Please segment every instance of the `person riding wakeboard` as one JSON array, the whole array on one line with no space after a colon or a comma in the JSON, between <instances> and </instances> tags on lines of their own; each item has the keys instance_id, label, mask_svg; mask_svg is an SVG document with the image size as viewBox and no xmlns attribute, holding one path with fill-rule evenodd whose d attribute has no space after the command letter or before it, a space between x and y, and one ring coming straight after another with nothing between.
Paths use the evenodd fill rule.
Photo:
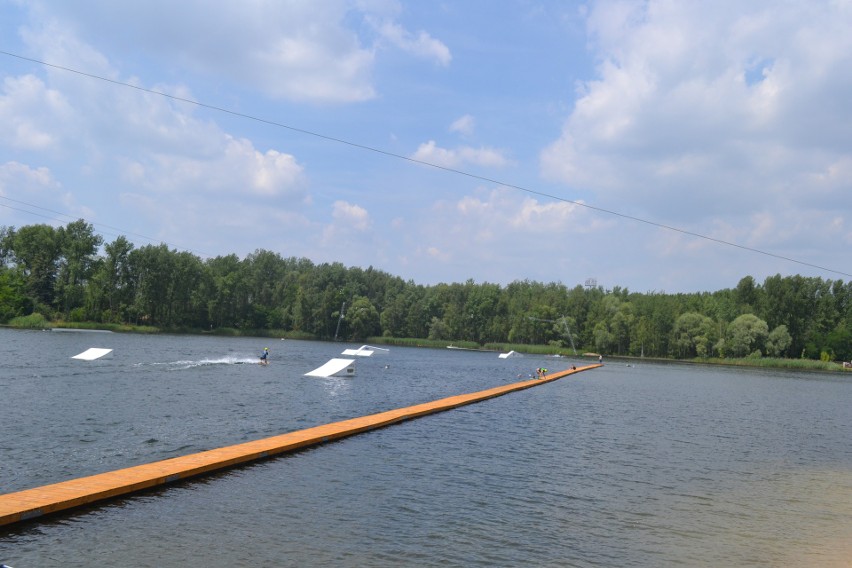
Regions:
<instances>
[{"instance_id":1,"label":"person riding wakeboard","mask_svg":"<svg viewBox=\"0 0 852 568\"><path fill-rule=\"evenodd\" d=\"M268 355L269 349L270 348L266 347L260 356L260 364L263 365L268 365Z\"/></svg>"}]
</instances>

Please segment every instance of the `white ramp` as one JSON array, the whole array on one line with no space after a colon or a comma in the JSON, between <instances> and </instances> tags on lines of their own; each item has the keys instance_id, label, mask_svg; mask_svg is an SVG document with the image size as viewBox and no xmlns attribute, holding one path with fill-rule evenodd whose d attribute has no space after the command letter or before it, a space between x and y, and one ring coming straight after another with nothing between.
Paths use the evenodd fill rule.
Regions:
<instances>
[{"instance_id":1,"label":"white ramp","mask_svg":"<svg viewBox=\"0 0 852 568\"><path fill-rule=\"evenodd\" d=\"M377 351L381 351L388 352L389 349L377 347L367 345L363 345L357 349L346 349L340 354L348 356L357 356L368 357L373 355Z\"/></svg>"},{"instance_id":2,"label":"white ramp","mask_svg":"<svg viewBox=\"0 0 852 568\"><path fill-rule=\"evenodd\" d=\"M363 346L357 349L346 349L340 354L348 356L355 356L368 357L373 355L374 351L369 349L365 349Z\"/></svg>"},{"instance_id":3,"label":"white ramp","mask_svg":"<svg viewBox=\"0 0 852 568\"><path fill-rule=\"evenodd\" d=\"M113 351L112 349L100 348L91 348L81 353L70 358L74 359L85 360L89 361L97 359L102 357Z\"/></svg>"},{"instance_id":4,"label":"white ramp","mask_svg":"<svg viewBox=\"0 0 852 568\"><path fill-rule=\"evenodd\" d=\"M333 358L325 364L318 368L305 374L305 376L322 377L329 377L345 371L345 376L350 376L354 374L354 359L345 359Z\"/></svg>"},{"instance_id":5,"label":"white ramp","mask_svg":"<svg viewBox=\"0 0 852 568\"><path fill-rule=\"evenodd\" d=\"M513 357L519 357L523 355L521 354L516 352L512 350L513 351L511 351L507 353L502 353L497 356L502 359Z\"/></svg>"}]
</instances>

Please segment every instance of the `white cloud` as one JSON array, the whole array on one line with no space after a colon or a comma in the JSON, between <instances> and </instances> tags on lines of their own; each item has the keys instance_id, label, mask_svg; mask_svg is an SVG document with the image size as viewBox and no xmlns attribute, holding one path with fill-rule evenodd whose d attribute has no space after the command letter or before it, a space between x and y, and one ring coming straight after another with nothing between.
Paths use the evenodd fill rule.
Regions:
<instances>
[{"instance_id":1,"label":"white cloud","mask_svg":"<svg viewBox=\"0 0 852 568\"><path fill-rule=\"evenodd\" d=\"M464 146L454 150L439 147L431 140L420 145L411 158L416 160L443 167L454 168L460 167L466 164L471 164L480 166L500 168L510 165L511 161L505 157L500 150L485 147L481 148L475 148Z\"/></svg>"},{"instance_id":2,"label":"white cloud","mask_svg":"<svg viewBox=\"0 0 852 568\"><path fill-rule=\"evenodd\" d=\"M392 0L249 0L239 4L202 1L133 3L98 0L13 2L7 28L20 30L23 41L10 50L111 79L300 126L372 147L389 146L390 152L451 169L475 172L511 167L523 185L591 205L791 256L803 251L822 265L829 254L846 262L836 243L852 244L848 190L852 185L852 106L850 5L838 2L809 5L758 0L752 2L590 1L581 8L547 9L567 15L560 22L541 16L520 21L510 46L493 25L455 35L477 11L465 3L432 7ZM48 203L82 203L97 210L96 220L204 251L244 254L258 246L314 259L369 265L385 257L392 272L403 262L415 279L452 281L482 275L505 282L521 277L578 282L593 275L608 285L638 282L691 282L684 287L733 284L751 269L753 255L569 203L543 200L534 194L471 189L471 179L383 158L378 161L323 140L56 69L11 61L0 86L0 148ZM483 108L503 122L486 146L474 139ZM541 148L542 135L553 141L540 153L540 172L553 184L541 186L524 160L530 149ZM551 56L526 58L549 33L562 33ZM565 96L554 68L579 78L576 100ZM758 256L752 264L778 273L778 261ZM522 12L515 3L506 3L489 18ZM574 16L579 12L589 37L583 39ZM430 140L436 129L459 140ZM23 181L5 185L7 193L28 187ZM37 185L39 171L56 185ZM565 107L562 124L547 122ZM588 39L589 54L572 49ZM446 199L430 212L428 199ZM743 253L745 262L728 261Z\"/></svg>"},{"instance_id":3,"label":"white cloud","mask_svg":"<svg viewBox=\"0 0 852 568\"><path fill-rule=\"evenodd\" d=\"M333 203L332 216L336 225L340 225L360 231L366 231L371 227L372 223L369 214L365 208L340 200Z\"/></svg>"},{"instance_id":4,"label":"white cloud","mask_svg":"<svg viewBox=\"0 0 852 568\"><path fill-rule=\"evenodd\" d=\"M377 95L372 78L376 47L363 42L350 23L362 19L376 31L378 39L416 57L432 60L441 65L450 64L450 49L423 30L412 34L392 19L400 10L395 4L327 0L322 2L247 0L239 3L188 0L176 3L165 0L153 0L143 3L115 2L111 0L80 0L70 4L51 0L36 0L27 5L33 17L28 34L40 35L46 30L76 30L77 36L94 38L130 56L141 53L157 56L168 71L189 69L219 80L226 78L276 98L304 102L341 104L371 100ZM68 50L65 55L51 52L51 60L92 72L96 67L85 65L78 51ZM64 60L74 57L73 63Z\"/></svg>"},{"instance_id":5,"label":"white cloud","mask_svg":"<svg viewBox=\"0 0 852 568\"><path fill-rule=\"evenodd\" d=\"M4 219L3 223L10 225L18 224L23 225L45 222L49 223L71 221L73 216L86 217L91 216L92 210L78 204L71 193L64 190L48 167L34 167L15 161L10 161L0 165L0 196L6 199L0 199L0 219Z\"/></svg>"},{"instance_id":6,"label":"white cloud","mask_svg":"<svg viewBox=\"0 0 852 568\"><path fill-rule=\"evenodd\" d=\"M25 75L20 77L6 77L3 82L3 91L0 97L0 121L4 126L0 131L0 144L16 149L31 150L44 150L58 145L58 134L53 127L54 121L66 119L69 113L68 103L59 91L46 87L43 81L31 75Z\"/></svg>"},{"instance_id":7,"label":"white cloud","mask_svg":"<svg viewBox=\"0 0 852 568\"><path fill-rule=\"evenodd\" d=\"M49 203L51 208L81 216L94 223L107 223L131 234L142 234L186 247L218 241L216 250L229 250L235 243L224 231L255 229L261 214L264 221L294 228L307 223L298 210L308 202L305 170L293 155L274 148L258 149L249 139L235 137L210 120L197 117L198 107L139 90L130 89L48 68L44 80L30 76L6 77L0 105L0 116L17 127L0 135L0 145L27 150L27 161L38 164L41 157L54 165L52 174L67 188L59 192L60 182L37 203ZM183 85L166 84L148 85L136 78L124 78L101 53L74 35L71 30L49 22L24 34L29 48L41 58L72 67L79 64L87 72L192 100L193 93ZM11 190L16 198L36 199L38 194L19 182ZM49 171L24 165L33 180ZM69 61L70 53L80 57L80 61ZM127 221L127 210L134 213Z\"/></svg>"},{"instance_id":8,"label":"white cloud","mask_svg":"<svg viewBox=\"0 0 852 568\"><path fill-rule=\"evenodd\" d=\"M95 38L129 54L140 51L160 56L167 66L186 68L215 77L224 77L266 92L270 96L293 100L336 103L368 100L375 95L371 82L372 48L361 46L357 36L343 24L351 7L346 2L333 0L319 3L284 0L272 3L261 0L247 0L238 4L192 0L178 3L156 0L144 3L125 3L106 0L81 0L72 4L42 0L29 4L33 18L29 33L39 35L46 29L76 30L82 36ZM75 60L71 67L92 70L81 61L77 52L71 51L63 58L60 53L52 53L52 63L73 56Z\"/></svg>"},{"instance_id":9,"label":"white cloud","mask_svg":"<svg viewBox=\"0 0 852 568\"><path fill-rule=\"evenodd\" d=\"M214 123L195 117L196 107L147 92L118 87L101 81L83 80L64 72L48 72L48 80L57 87L46 87L40 80L30 77L6 79L6 84L16 86L0 103L0 109L19 109L30 99L55 101L38 112L31 106L20 117L21 122L32 116L47 122L50 130L42 133L41 138L75 140L70 151L79 152L92 175L103 175L115 167L122 179L137 189L188 194L218 192L265 196L289 196L302 200L305 183L303 169L293 156L273 149L260 152L249 140L234 138ZM133 78L123 79L103 56L66 30L49 23L43 33L27 33L31 47L44 52L44 57L65 64L69 53L81 54L84 61L94 66L96 73L184 99L193 99L192 93L184 86L163 84L148 86ZM105 146L110 150L109 158L104 155Z\"/></svg>"},{"instance_id":10,"label":"white cloud","mask_svg":"<svg viewBox=\"0 0 852 568\"><path fill-rule=\"evenodd\" d=\"M273 150L261 153L247 140L232 138L226 135L220 135L219 145L208 155L200 157L189 155L152 153L144 162L128 161L123 166L125 180L154 192L202 193L211 196L217 193L228 193L236 195L272 197L282 195L301 198L304 183L303 168L298 164L293 156Z\"/></svg>"},{"instance_id":11,"label":"white cloud","mask_svg":"<svg viewBox=\"0 0 852 568\"><path fill-rule=\"evenodd\" d=\"M851 207L842 194L850 184L848 132L852 130L852 107L839 101L852 98L852 36L846 32L852 23L852 11L845 3L824 3L815 8L806 4L666 2L653 0L645 3L603 1L592 4L587 23L599 61L596 79L580 84L578 101L564 125L562 135L541 153L541 169L546 178L594 193L596 203L648 217L694 226L712 215L741 216L748 223L748 214L776 203L805 205L809 194L819 188L823 199L849 212ZM807 207L825 207L812 201Z\"/></svg>"},{"instance_id":12,"label":"white cloud","mask_svg":"<svg viewBox=\"0 0 852 568\"><path fill-rule=\"evenodd\" d=\"M336 249L338 255L346 255L349 259L370 257L364 254L364 249L372 249L372 221L367 210L360 206L352 204L341 200L333 202L331 214L332 219L330 223L326 224L322 230L321 246L324 250L317 255L328 255L328 248Z\"/></svg>"},{"instance_id":13,"label":"white cloud","mask_svg":"<svg viewBox=\"0 0 852 568\"><path fill-rule=\"evenodd\" d=\"M11 161L0 165L0 195L9 196L9 188L14 188L19 196L21 193L32 194L39 194L46 191L53 192L60 190L60 185L53 177L49 169L45 167L33 168L15 161Z\"/></svg>"},{"instance_id":14,"label":"white cloud","mask_svg":"<svg viewBox=\"0 0 852 568\"><path fill-rule=\"evenodd\" d=\"M304 242L304 235L320 231L302 213L269 205L264 199L253 199L241 194L200 197L193 201L180 194L125 191L118 195L117 199L123 207L137 212L136 220L121 224L122 232L141 245L147 243L138 241L135 237L143 235L156 241L161 240L172 246L187 249L203 257L234 253L243 256L259 248L276 251L288 251ZM149 219L157 219L155 224Z\"/></svg>"},{"instance_id":15,"label":"white cloud","mask_svg":"<svg viewBox=\"0 0 852 568\"><path fill-rule=\"evenodd\" d=\"M447 250L443 250L435 246L430 246L417 250L417 253L422 256L431 261L434 261L440 264L450 263L453 259L453 254Z\"/></svg>"},{"instance_id":16,"label":"white cloud","mask_svg":"<svg viewBox=\"0 0 852 568\"><path fill-rule=\"evenodd\" d=\"M324 43L318 37L282 37L273 44L264 47L252 55L243 77L237 77L254 82L271 95L296 101L345 103L369 100L376 95L370 81L370 70L374 57L371 51L352 45L335 49L328 49L335 46Z\"/></svg>"},{"instance_id":17,"label":"white cloud","mask_svg":"<svg viewBox=\"0 0 852 568\"><path fill-rule=\"evenodd\" d=\"M452 123L449 129L452 132L456 132L464 136L468 136L472 135L475 127L475 118L467 113Z\"/></svg>"},{"instance_id":18,"label":"white cloud","mask_svg":"<svg viewBox=\"0 0 852 568\"><path fill-rule=\"evenodd\" d=\"M455 208L460 216L459 224L469 230L477 231L494 239L498 235L505 235L507 229L517 230L519 234L539 234L550 232L562 233L569 230L573 232L579 228L572 225L582 213L580 205L561 201L543 202L529 196L525 197L512 190L503 189L461 197L455 204ZM511 235L512 240L519 235Z\"/></svg>"},{"instance_id":19,"label":"white cloud","mask_svg":"<svg viewBox=\"0 0 852 568\"><path fill-rule=\"evenodd\" d=\"M572 258L574 250L588 250L584 240L597 238L589 232L600 231L604 225L585 209L573 203L542 201L506 188L491 189L482 188L453 200L436 202L427 215L413 215L407 220L406 255L397 259L404 268L423 264L429 269L420 271L429 282L454 281L453 274L468 273L473 266L488 266L488 272L498 283L527 278L552 281L555 274L572 275L576 269L559 272L577 261Z\"/></svg>"},{"instance_id":20,"label":"white cloud","mask_svg":"<svg viewBox=\"0 0 852 568\"><path fill-rule=\"evenodd\" d=\"M448 66L452 59L451 51L444 43L431 37L427 32L421 30L415 34L405 29L398 23L387 21L373 24L382 38L398 48L419 57L431 60L442 66Z\"/></svg>"}]
</instances>

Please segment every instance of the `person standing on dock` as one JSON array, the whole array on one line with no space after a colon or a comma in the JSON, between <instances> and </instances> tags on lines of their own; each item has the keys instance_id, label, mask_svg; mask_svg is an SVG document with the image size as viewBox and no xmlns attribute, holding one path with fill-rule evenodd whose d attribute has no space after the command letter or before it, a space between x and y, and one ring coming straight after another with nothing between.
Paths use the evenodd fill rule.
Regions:
<instances>
[{"instance_id":1,"label":"person standing on dock","mask_svg":"<svg viewBox=\"0 0 852 568\"><path fill-rule=\"evenodd\" d=\"M262 353L260 357L260 364L263 365L268 365L268 355L269 349L267 346Z\"/></svg>"}]
</instances>

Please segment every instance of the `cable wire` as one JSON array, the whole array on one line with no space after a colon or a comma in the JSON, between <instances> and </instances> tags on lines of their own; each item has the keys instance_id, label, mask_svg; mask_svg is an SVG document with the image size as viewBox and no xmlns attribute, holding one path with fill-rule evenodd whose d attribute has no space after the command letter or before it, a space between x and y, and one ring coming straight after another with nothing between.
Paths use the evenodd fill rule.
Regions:
<instances>
[{"instance_id":1,"label":"cable wire","mask_svg":"<svg viewBox=\"0 0 852 568\"><path fill-rule=\"evenodd\" d=\"M97 75L0 50L0 54L120 86L163 97L180 102L272 126L278 127L324 140L398 159L509 188L518 190L529 194L566 203L674 232L742 250L852 278L852 274L739 244L653 221L557 196L510 183L417 159L378 148L323 134L210 104L166 93Z\"/></svg>"}]
</instances>

